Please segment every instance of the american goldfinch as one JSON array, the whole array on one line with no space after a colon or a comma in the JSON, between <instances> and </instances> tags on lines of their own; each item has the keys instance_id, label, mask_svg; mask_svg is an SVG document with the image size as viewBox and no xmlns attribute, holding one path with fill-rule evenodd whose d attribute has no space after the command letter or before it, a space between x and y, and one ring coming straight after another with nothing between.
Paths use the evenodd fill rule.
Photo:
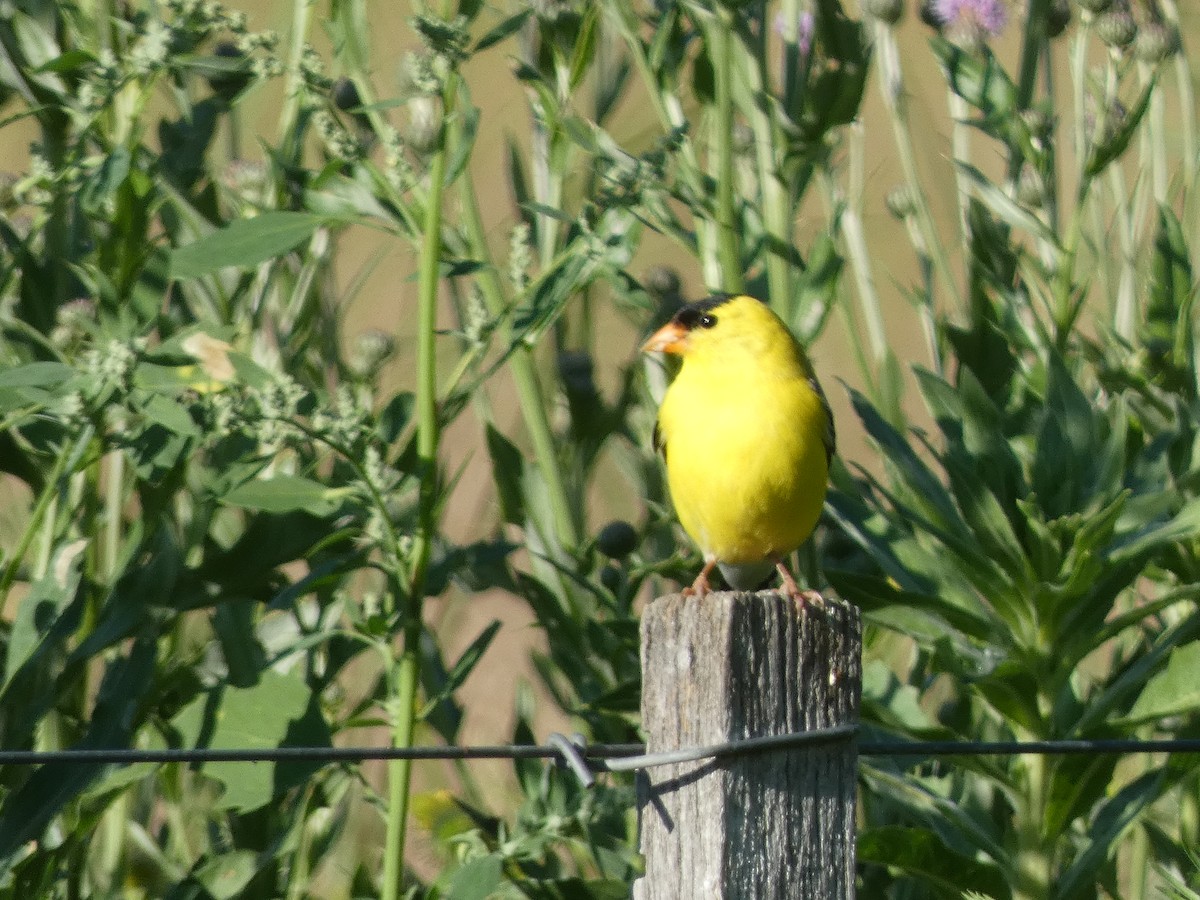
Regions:
<instances>
[{"instance_id":1,"label":"american goldfinch","mask_svg":"<svg viewBox=\"0 0 1200 900\"><path fill-rule=\"evenodd\" d=\"M753 297L719 295L685 306L647 341L642 350L682 356L682 368L665 393L659 412L654 441L664 452L669 490L681 524L703 552L704 566L687 593L705 595L711 570L718 565L731 587L742 590L755 589L775 566L788 593L802 602L810 593L800 590L782 560L810 536L822 510L835 436L831 411L801 347L784 323L766 305Z\"/></svg>"}]
</instances>

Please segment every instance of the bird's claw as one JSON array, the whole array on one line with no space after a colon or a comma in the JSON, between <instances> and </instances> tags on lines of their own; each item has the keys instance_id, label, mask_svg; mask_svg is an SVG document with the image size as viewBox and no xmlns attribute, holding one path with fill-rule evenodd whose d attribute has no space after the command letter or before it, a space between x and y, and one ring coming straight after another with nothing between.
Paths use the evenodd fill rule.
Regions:
<instances>
[{"instance_id":1,"label":"bird's claw","mask_svg":"<svg viewBox=\"0 0 1200 900\"><path fill-rule=\"evenodd\" d=\"M803 610L810 604L817 609L824 609L825 603L822 594L816 590L800 588L787 568L781 562L777 564L777 569L783 582L783 592L797 604L798 609Z\"/></svg>"},{"instance_id":2,"label":"bird's claw","mask_svg":"<svg viewBox=\"0 0 1200 900\"><path fill-rule=\"evenodd\" d=\"M708 580L708 576L716 564L716 560L708 560L705 564L701 571L690 586L683 588L681 593L685 596L695 596L698 598L702 598L712 591Z\"/></svg>"}]
</instances>

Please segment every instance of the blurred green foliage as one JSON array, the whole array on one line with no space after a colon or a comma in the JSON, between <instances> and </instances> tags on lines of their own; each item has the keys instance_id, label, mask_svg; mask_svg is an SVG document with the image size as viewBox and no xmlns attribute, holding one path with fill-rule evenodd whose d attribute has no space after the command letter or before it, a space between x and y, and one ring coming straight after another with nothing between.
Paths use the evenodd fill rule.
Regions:
<instances>
[{"instance_id":1,"label":"blurred green foliage","mask_svg":"<svg viewBox=\"0 0 1200 900\"><path fill-rule=\"evenodd\" d=\"M119 6L18 1L0 10L4 124L37 132L28 167L5 184L0 225L0 471L20 524L0 554L0 747L324 746L378 725L397 743L461 740L461 689L504 626L488 623L451 659L423 614L424 597L501 588L529 604L545 642L530 660L547 697L592 742L636 741L640 687L636 602L692 575L696 562L675 530L649 436L665 373L654 363L624 360L606 397L594 370L611 359L600 334L615 314L647 330L686 298L670 270L634 271L635 252L651 230L693 260L707 287L762 295L810 343L838 315L863 386L851 404L877 457L837 465L811 580L861 605L869 621L863 720L878 735L962 740L1197 735L1200 675L1195 314L1199 202L1190 73L1173 1L1139 6L1132 41L1114 40L1124 4L1032 2L1008 24L1020 33L1015 65L993 48L984 21L940 21L927 42L947 84L958 223L935 224L914 147L895 3L564 2L415 9L404 86L378 90L370 32L381 11L359 0L293 7L288 37L249 30L240 11L194 0ZM632 785L615 776L588 790L551 765L516 762L514 801L498 809L464 766L451 789L411 795L408 766L390 766L386 791L352 765L52 766L0 770L0 897L625 897L639 870ZM1141 898L1168 889L1186 897L1200 823L1197 774L1182 758L1014 757L863 764L860 893L866 897ZM896 292L925 333L927 359L911 371L927 417L904 401L905 365L891 344L864 224L862 106L876 72L904 182L887 203L911 239L918 280ZM393 336L345 336L335 263L350 226L366 224L411 248L417 261L418 379L412 392L386 387ZM505 55L527 101L532 144L510 143L506 176L515 202L504 247L488 239L472 160L482 115L462 66L480 55ZM463 544L448 539L440 519L460 484L439 443L446 428L468 414L482 424L496 516ZM261 162L243 146L247 97L281 88L275 138L256 133ZM436 868L403 869L409 808L437 856ZM656 124L633 142L615 123L622 103L646 104ZM604 493L642 498L643 520L605 525ZM512 741L535 743L532 692L521 688ZM489 397L512 386L521 415L516 430L497 421ZM797 218L818 205L825 211L809 247L797 247ZM384 848L364 847L353 830L378 812ZM307 43L319 13L332 50L326 59ZM452 328L435 329L438 295L450 303Z\"/></svg>"}]
</instances>

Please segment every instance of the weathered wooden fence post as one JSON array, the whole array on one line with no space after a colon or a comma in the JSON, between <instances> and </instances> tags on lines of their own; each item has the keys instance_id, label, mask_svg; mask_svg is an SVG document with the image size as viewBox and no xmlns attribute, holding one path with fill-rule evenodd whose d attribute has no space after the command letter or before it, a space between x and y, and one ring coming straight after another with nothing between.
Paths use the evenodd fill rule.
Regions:
<instances>
[{"instance_id":1,"label":"weathered wooden fence post","mask_svg":"<svg viewBox=\"0 0 1200 900\"><path fill-rule=\"evenodd\" d=\"M639 775L639 813L646 874L634 885L634 900L849 900L854 897L856 744L846 738L821 745L765 750L713 760L654 767ZM643 721L649 753L718 744L732 740L856 723L861 691L861 620L857 608L836 599L801 609L790 598L766 591L757 593L712 593L702 598L671 595L652 601L642 619Z\"/></svg>"}]
</instances>

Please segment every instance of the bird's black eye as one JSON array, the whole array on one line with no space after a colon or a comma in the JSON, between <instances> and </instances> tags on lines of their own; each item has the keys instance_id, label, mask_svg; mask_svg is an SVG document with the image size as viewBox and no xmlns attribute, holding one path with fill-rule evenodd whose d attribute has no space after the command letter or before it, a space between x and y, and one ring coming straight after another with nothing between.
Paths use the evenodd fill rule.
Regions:
<instances>
[{"instance_id":1,"label":"bird's black eye","mask_svg":"<svg viewBox=\"0 0 1200 900\"><path fill-rule=\"evenodd\" d=\"M682 309L676 314L675 321L689 331L698 328L710 329L717 324L717 316L702 307L690 306Z\"/></svg>"}]
</instances>

